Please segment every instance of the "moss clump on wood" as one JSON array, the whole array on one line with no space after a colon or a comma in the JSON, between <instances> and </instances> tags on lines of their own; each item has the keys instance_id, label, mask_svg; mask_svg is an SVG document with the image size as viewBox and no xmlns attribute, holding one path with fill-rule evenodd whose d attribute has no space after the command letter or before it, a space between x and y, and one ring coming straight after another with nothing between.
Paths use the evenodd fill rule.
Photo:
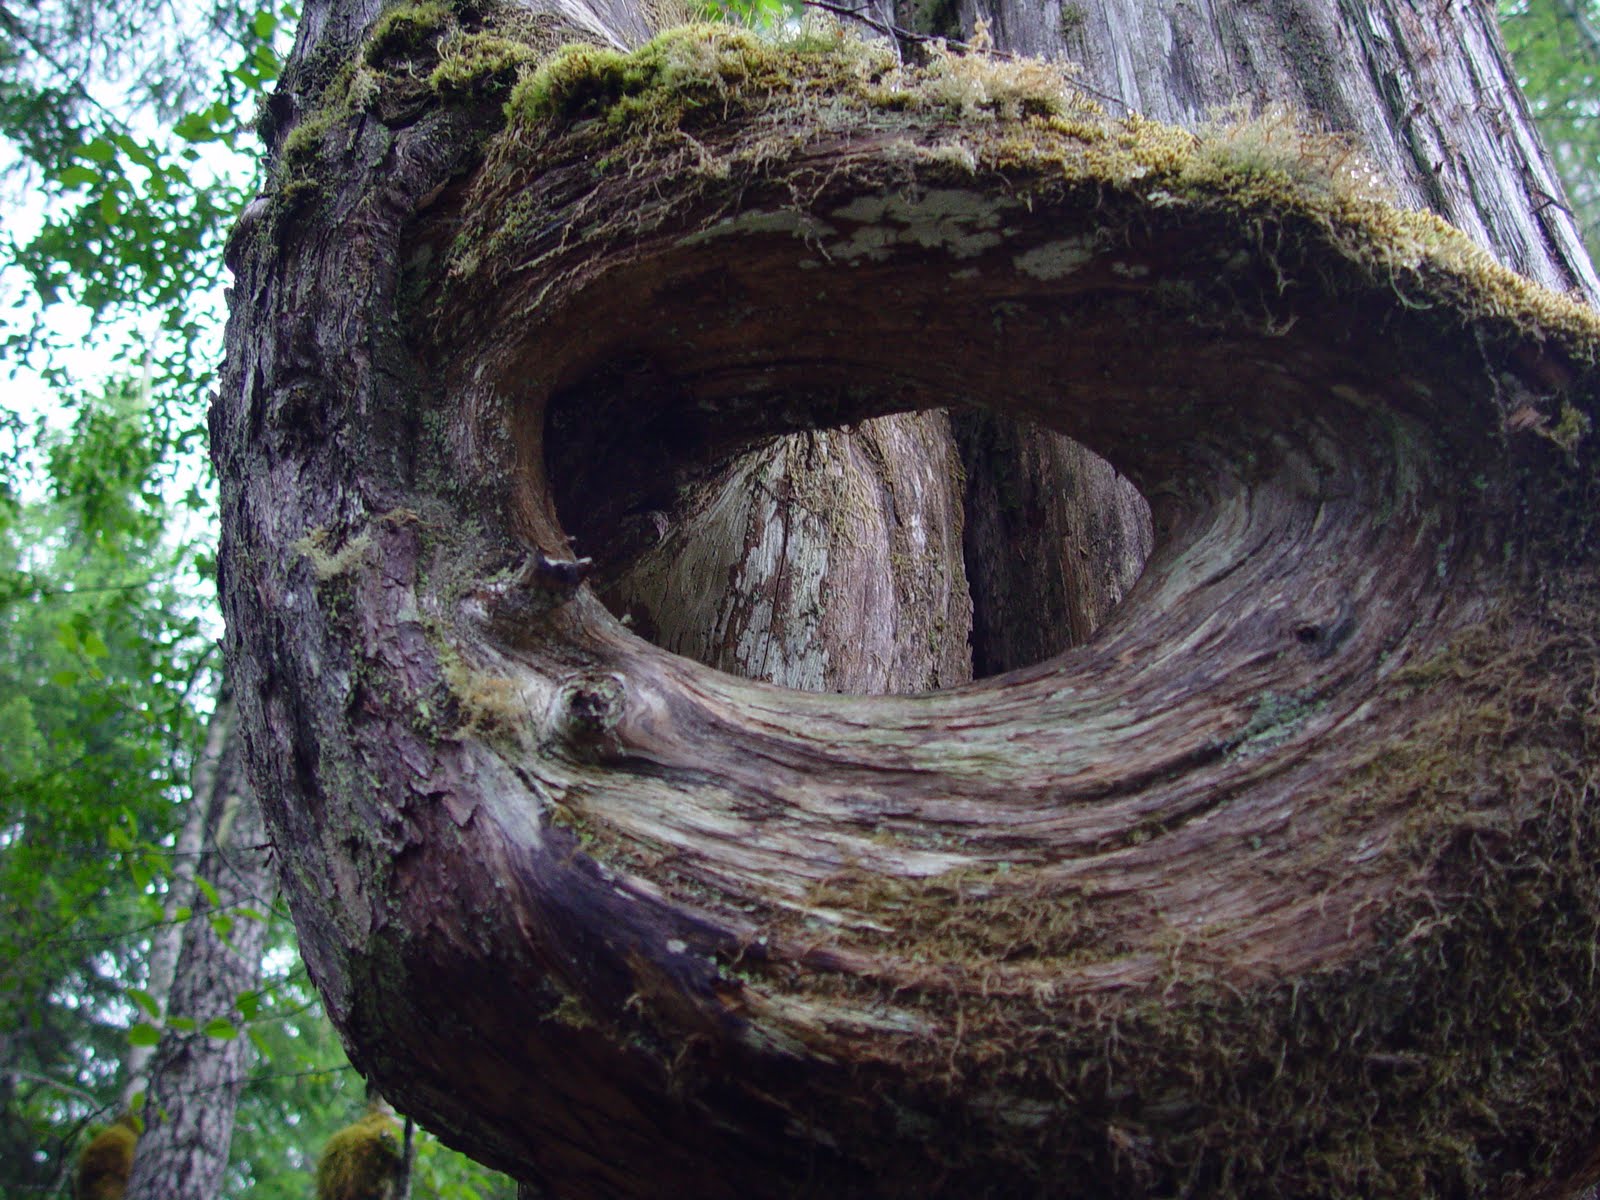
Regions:
<instances>
[{"instance_id":1,"label":"moss clump on wood","mask_svg":"<svg viewBox=\"0 0 1600 1200\"><path fill-rule=\"evenodd\" d=\"M434 92L447 99L470 97L489 98L508 93L523 72L540 61L537 52L521 42L495 34L478 33L447 40L442 48L438 64L427 79Z\"/></svg>"},{"instance_id":2,"label":"moss clump on wood","mask_svg":"<svg viewBox=\"0 0 1600 1200\"><path fill-rule=\"evenodd\" d=\"M423 0L419 3L403 4L385 11L373 27L363 49L363 58L369 66L381 68L435 58L442 38L457 26L456 17L449 6L436 0Z\"/></svg>"},{"instance_id":3,"label":"moss clump on wood","mask_svg":"<svg viewBox=\"0 0 1600 1200\"><path fill-rule=\"evenodd\" d=\"M389 1200L405 1165L397 1123L384 1109L374 1108L358 1121L334 1134L324 1148L317 1165L317 1200Z\"/></svg>"},{"instance_id":4,"label":"moss clump on wood","mask_svg":"<svg viewBox=\"0 0 1600 1200\"><path fill-rule=\"evenodd\" d=\"M508 115L525 121L600 116L615 127L636 124L660 129L675 127L696 110L720 111L725 116L747 100L786 87L792 80L792 55L746 30L725 26L688 26L662 34L631 54L584 44L562 49L515 90L508 104Z\"/></svg>"},{"instance_id":5,"label":"moss clump on wood","mask_svg":"<svg viewBox=\"0 0 1600 1200\"><path fill-rule=\"evenodd\" d=\"M893 188L911 166L968 179L985 176L1024 201L1046 189L1093 187L1109 215L1121 195L1137 210L1162 209L1225 214L1255 238L1293 221L1370 278L1426 288L1471 317L1491 315L1536 335L1567 328L1592 341L1598 326L1593 313L1506 270L1463 234L1432 214L1397 209L1365 160L1342 139L1306 130L1287 108L1224 114L1194 133L1133 115L1115 119L1082 93L1069 73L1047 63L938 51L924 67L899 64L887 50L839 31L783 44L723 25L674 29L630 53L589 45L567 46L517 84L507 104L508 135L492 155L481 193L489 201L499 171L519 179L529 157L571 137L600 165L634 163L636 157L607 151L639 138L658 146L661 138L743 113L756 119L733 136L676 148L679 162L693 163L698 180L680 180L684 208L714 187L736 194L757 176L773 177L810 142L848 128L881 140L877 186ZM502 224L493 226L494 255L472 254L474 262L513 252ZM870 164L854 163L863 190L873 187ZM651 220L666 219L675 206L652 204ZM670 175L675 167L670 155L655 164Z\"/></svg>"},{"instance_id":6,"label":"moss clump on wood","mask_svg":"<svg viewBox=\"0 0 1600 1200\"><path fill-rule=\"evenodd\" d=\"M130 1174L140 1129L139 1118L125 1114L93 1138L81 1153L74 1178L74 1200L122 1200Z\"/></svg>"}]
</instances>

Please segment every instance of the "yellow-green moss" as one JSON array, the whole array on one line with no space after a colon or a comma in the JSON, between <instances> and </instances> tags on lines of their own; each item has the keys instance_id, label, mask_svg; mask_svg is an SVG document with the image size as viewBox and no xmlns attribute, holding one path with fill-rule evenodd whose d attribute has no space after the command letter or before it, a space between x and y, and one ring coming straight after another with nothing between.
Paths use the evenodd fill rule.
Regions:
<instances>
[{"instance_id":1,"label":"yellow-green moss","mask_svg":"<svg viewBox=\"0 0 1600 1200\"><path fill-rule=\"evenodd\" d=\"M515 679L469 667L454 656L444 662L445 680L461 717L461 732L469 736L488 737L513 737L527 729L529 718L526 702Z\"/></svg>"},{"instance_id":2,"label":"yellow-green moss","mask_svg":"<svg viewBox=\"0 0 1600 1200\"><path fill-rule=\"evenodd\" d=\"M75 1175L74 1200L122 1200L133 1161L139 1130L138 1118L125 1114L110 1126L100 1132L89 1142L80 1155Z\"/></svg>"},{"instance_id":3,"label":"yellow-green moss","mask_svg":"<svg viewBox=\"0 0 1600 1200\"><path fill-rule=\"evenodd\" d=\"M375 73L365 66L346 64L329 83L318 106L307 112L285 138L277 160L278 204L284 210L317 196L321 190L318 169L328 138L346 125L351 116L366 109L375 101L381 86Z\"/></svg>"},{"instance_id":4,"label":"yellow-green moss","mask_svg":"<svg viewBox=\"0 0 1600 1200\"><path fill-rule=\"evenodd\" d=\"M334 536L328 529L318 528L292 543L290 548L308 559L319 582L326 582L352 571L365 560L373 545L371 535L365 531L332 547Z\"/></svg>"},{"instance_id":5,"label":"yellow-green moss","mask_svg":"<svg viewBox=\"0 0 1600 1200\"><path fill-rule=\"evenodd\" d=\"M838 30L786 43L727 26L699 25L668 31L630 54L590 45L567 46L521 80L506 105L512 139L581 137L600 164L637 161L602 149L742 113L758 115L762 126L739 143L695 147L692 170L711 182L736 180L779 161L828 129L880 135L885 181L905 164L1008 179L1024 194L1083 185L1108 202L1121 195L1131 209L1188 209L1227 214L1247 230L1296 222L1373 279L1428 274L1428 286L1468 316L1493 315L1526 331L1565 328L1594 344L1600 325L1589 311L1502 268L1484 251L1433 214L1402 210L1389 201L1382 183L1364 159L1342 139L1306 129L1286 107L1223 114L1194 133L1140 117L1112 118L1084 94L1070 74L1043 62L936 50L925 67L899 65L888 51ZM473 254L480 263L502 252L515 231L496 225L494 254ZM927 136L930 120L950 131L937 139ZM500 148L507 167L515 156L515 140Z\"/></svg>"},{"instance_id":6,"label":"yellow-green moss","mask_svg":"<svg viewBox=\"0 0 1600 1200\"><path fill-rule=\"evenodd\" d=\"M422 0L417 3L403 4L385 11L374 25L364 47L363 56L368 65L378 67L432 57L437 53L440 40L458 24L449 6L436 0Z\"/></svg>"},{"instance_id":7,"label":"yellow-green moss","mask_svg":"<svg viewBox=\"0 0 1600 1200\"><path fill-rule=\"evenodd\" d=\"M429 75L428 84L438 94L446 98L487 97L506 92L514 86L522 72L531 68L540 60L537 52L523 43L495 34L479 33L446 40L442 47L438 64Z\"/></svg>"},{"instance_id":8,"label":"yellow-green moss","mask_svg":"<svg viewBox=\"0 0 1600 1200\"><path fill-rule=\"evenodd\" d=\"M397 1123L386 1111L375 1109L356 1122L333 1135L324 1148L317 1167L317 1200L385 1200L403 1167L403 1156Z\"/></svg>"},{"instance_id":9,"label":"yellow-green moss","mask_svg":"<svg viewBox=\"0 0 1600 1200\"><path fill-rule=\"evenodd\" d=\"M529 122L603 115L610 125L662 129L674 127L692 113L703 110L720 117L762 105L820 75L866 79L889 69L895 60L887 50L851 38L829 39L805 38L784 43L766 40L747 30L725 25L693 25L667 31L630 54L583 44L563 48L514 92L507 109L510 118Z\"/></svg>"}]
</instances>

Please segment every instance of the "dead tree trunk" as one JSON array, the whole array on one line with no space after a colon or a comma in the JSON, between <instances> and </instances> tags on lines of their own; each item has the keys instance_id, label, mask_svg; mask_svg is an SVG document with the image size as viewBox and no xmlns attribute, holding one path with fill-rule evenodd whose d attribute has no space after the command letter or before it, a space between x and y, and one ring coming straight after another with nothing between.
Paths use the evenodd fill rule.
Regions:
<instances>
[{"instance_id":1,"label":"dead tree trunk","mask_svg":"<svg viewBox=\"0 0 1600 1200\"><path fill-rule=\"evenodd\" d=\"M1117 87L1147 109L1164 60L1177 118L1240 88L1237 74L1302 55L1304 108L1405 130L1414 155L1375 148L1402 188L1428 177L1430 137L1518 163L1472 176L1471 207L1506 256L1550 284L1590 286L1568 229L1524 202L1542 171L1481 10L1441 7L1424 60L1409 7L1363 9L1359 32L1326 4L1065 6L1038 29L1007 9L993 25L1011 44L1039 50L1107 34L1077 82L1038 65L938 51L919 66L830 30L783 49L730 29L681 32L625 55L648 31L628 8L501 11L311 5L286 81L274 188L235 247L239 279L213 443L224 490L223 592L249 750L309 965L361 1070L449 1139L556 1196L1541 1195L1593 1176L1600 1023L1590 955L1596 932L1594 479L1600 325L1586 309L1514 277L1438 220L1396 209L1344 144L1299 132L1278 112L1193 135L1084 98ZM786 691L712 671L636 636L600 596L670 648L815 687L923 687L957 680L963 589L952 581L958 526L923 459L855 467L862 445L904 445L905 422L843 440L810 432L947 407L1036 424L1094 447L1150 500L1157 545L1140 581L1087 646L978 685L876 700ZM1016 604L989 609L999 665L1059 647ZM740 455L789 434L808 474L729 475ZM1044 574L977 554L972 592L1036 589ZM1466 71L1477 100L1413 111L1425 85ZM852 589L855 619L829 623L832 589ZM963 432L969 464L995 427ZM971 511L1005 497L980 477ZM1009 457L1044 461L1025 437Z\"/></svg>"}]
</instances>

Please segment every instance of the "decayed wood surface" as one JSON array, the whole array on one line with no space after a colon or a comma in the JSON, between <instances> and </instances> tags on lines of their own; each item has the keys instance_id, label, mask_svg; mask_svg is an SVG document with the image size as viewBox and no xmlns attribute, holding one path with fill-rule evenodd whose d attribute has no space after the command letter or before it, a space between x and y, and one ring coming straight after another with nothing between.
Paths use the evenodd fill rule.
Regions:
<instances>
[{"instance_id":1,"label":"decayed wood surface","mask_svg":"<svg viewBox=\"0 0 1600 1200\"><path fill-rule=\"evenodd\" d=\"M1106 124L1059 99L1061 124L929 99L995 76L981 60L907 83L817 81L727 88L719 116L614 155L600 97L497 132L501 96L444 103L421 84L430 66L365 52L370 91L314 139L313 193L288 220L268 220L243 254L214 445L225 490L223 590L249 748L310 967L356 1059L408 1112L556 1196L1249 1194L1534 1195L1589 1175L1597 1035L1585 965L1594 934L1592 495L1595 325L1583 312L1517 288L1434 229L1222 181L1184 197L1163 156L1182 139ZM630 633L589 589L665 579L702 545L651 544L652 495L768 436L968 404L1066 433L1104 453L1152 502L1157 544L1142 576L1088 646L989 681L928 695L869 698L787 691L708 670ZM700 34L715 79L757 52ZM1129 157L1079 172L1094 128ZM619 444L633 449L570 464L571 437ZM608 475L641 503L605 512ZM600 497L594 514L555 506L560 492ZM905 103L870 107L867 88L903 87ZM630 389L619 362L664 382ZM307 27L360 28L342 10Z\"/></svg>"}]
</instances>

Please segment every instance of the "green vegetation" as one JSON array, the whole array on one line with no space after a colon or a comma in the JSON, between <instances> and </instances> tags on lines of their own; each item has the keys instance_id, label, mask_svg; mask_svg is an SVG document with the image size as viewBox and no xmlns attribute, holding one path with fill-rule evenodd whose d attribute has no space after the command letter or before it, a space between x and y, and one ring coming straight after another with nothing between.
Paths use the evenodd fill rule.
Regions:
<instances>
[{"instance_id":1,"label":"green vegetation","mask_svg":"<svg viewBox=\"0 0 1600 1200\"><path fill-rule=\"evenodd\" d=\"M1554 159L1574 215L1593 259L1600 261L1600 5L1593 0L1498 0L1497 8L1504 36L1540 133Z\"/></svg>"},{"instance_id":2,"label":"green vegetation","mask_svg":"<svg viewBox=\"0 0 1600 1200\"><path fill-rule=\"evenodd\" d=\"M11 153L1 162L0 361L23 374L0 409L0 888L6 919L0 946L0 1195L69 1196L79 1154L120 1110L130 1048L155 1042L169 1020L148 976L151 943L170 923L164 906L183 861L174 848L191 802L190 781L218 681L220 620L211 594L216 519L202 420L218 351L223 239L256 184L255 109L278 73L297 6L222 6L186 31L168 26L172 9L139 1L112 8L55 0L0 12L0 136ZM209 1035L248 1038L255 1053L239 1108L224 1197L305 1200L323 1144L359 1111L362 1091L298 958L289 919L267 895L249 909L210 915L219 932L242 920L271 922L262 980ZM460 1200L510 1200L511 1183L420 1134L412 1195ZM454 53L487 60L487 48L468 41Z\"/></svg>"}]
</instances>

